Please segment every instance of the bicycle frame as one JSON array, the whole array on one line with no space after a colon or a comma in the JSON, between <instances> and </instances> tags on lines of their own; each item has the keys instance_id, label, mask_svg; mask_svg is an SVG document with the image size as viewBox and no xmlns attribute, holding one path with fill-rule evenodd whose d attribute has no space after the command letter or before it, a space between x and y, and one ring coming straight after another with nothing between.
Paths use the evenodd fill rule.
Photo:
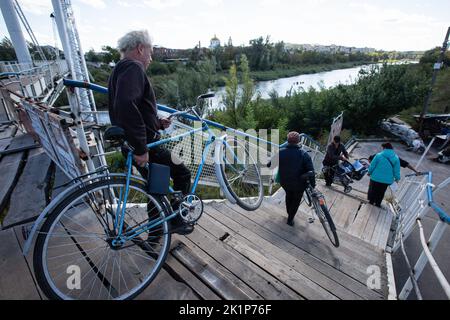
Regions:
<instances>
[{"instance_id":1,"label":"bicycle frame","mask_svg":"<svg viewBox=\"0 0 450 320\"><path fill-rule=\"evenodd\" d=\"M126 206L127 202L131 177L133 157L133 152L132 150L127 154L126 167L127 174L126 179L125 193L119 195L119 203L115 215L114 229L117 230L117 238L120 238L123 243L132 239L149 230L162 224L163 223L172 219L178 215L181 209L179 209L164 219L156 219L130 231L124 233L123 230ZM149 149L174 141L181 139L187 136L192 135L198 132L203 132L207 131L209 135L203 150L201 162L197 170L190 194L190 195L194 195L201 175L203 171L203 167L207 156L211 146L216 140L216 136L208 126L206 122L199 116L194 112L198 120L202 122L202 128L194 129L179 135L148 144L147 147ZM170 193L175 193L175 191L169 186ZM224 142L229 150L233 152L232 150L226 142ZM233 158L237 159L236 154Z\"/></svg>"}]
</instances>

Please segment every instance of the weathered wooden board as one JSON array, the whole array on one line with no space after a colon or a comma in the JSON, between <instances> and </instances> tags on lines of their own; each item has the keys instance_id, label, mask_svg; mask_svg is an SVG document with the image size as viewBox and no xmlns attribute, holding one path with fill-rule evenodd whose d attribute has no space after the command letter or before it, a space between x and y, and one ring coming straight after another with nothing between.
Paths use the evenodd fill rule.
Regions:
<instances>
[{"instance_id":1,"label":"weathered wooden board","mask_svg":"<svg viewBox=\"0 0 450 320\"><path fill-rule=\"evenodd\" d=\"M180 243L180 245L173 249L172 254L182 263L204 281L208 283L216 292L218 294L225 299L229 300L242 299L249 299L250 297L245 294L239 287L235 285L223 274L218 270L201 259L197 256L184 244Z\"/></svg>"},{"instance_id":2,"label":"weathered wooden board","mask_svg":"<svg viewBox=\"0 0 450 320\"><path fill-rule=\"evenodd\" d=\"M220 297L204 283L194 274L177 260L172 254L169 254L165 262L166 266L163 268L171 268L172 272L178 274L176 275L184 281L201 299L208 300L220 300ZM173 246L174 247L178 246L178 241L174 241Z\"/></svg>"},{"instance_id":3,"label":"weathered wooden board","mask_svg":"<svg viewBox=\"0 0 450 320\"><path fill-rule=\"evenodd\" d=\"M199 300L199 296L188 286L185 283L175 280L166 270L162 269L161 270L153 282L140 294L134 299L139 300Z\"/></svg>"},{"instance_id":4,"label":"weathered wooden board","mask_svg":"<svg viewBox=\"0 0 450 320\"><path fill-rule=\"evenodd\" d=\"M250 261L243 259L241 255L236 252L222 242L223 236L227 233L223 229L211 224L207 217L203 218L198 231L204 238L200 238L194 233L188 236L191 240L195 241L198 245L213 258L218 261L241 281L256 291L258 295L266 299L299 299L301 298L293 291L286 287L275 278L260 269ZM246 291L246 286L242 286L242 290ZM248 295L253 294L249 291Z\"/></svg>"},{"instance_id":5,"label":"weathered wooden board","mask_svg":"<svg viewBox=\"0 0 450 320\"><path fill-rule=\"evenodd\" d=\"M358 282L354 278L349 276L319 259L309 254L292 243L283 239L278 230L271 228L267 229L253 221L251 214L247 217L224 210L220 212L246 228L244 229L240 228L229 220L223 222L234 230L240 229L239 235L259 245L263 248L272 248L271 252L283 261L291 260L290 267L296 267L308 271L313 277L317 278L317 283L334 288L339 292L340 285L344 286L361 297L369 299L380 299L379 295L367 289L365 283ZM218 219L222 219L217 213L212 215ZM209 206L206 209L208 213L210 210ZM346 291L341 297L345 297ZM295 257L294 261L291 257Z\"/></svg>"},{"instance_id":6,"label":"weathered wooden board","mask_svg":"<svg viewBox=\"0 0 450 320\"><path fill-rule=\"evenodd\" d=\"M272 272L292 275L293 271L297 273L298 282L302 282L302 277L308 279L307 283L303 283L298 292L303 296L310 298L319 294L324 294L322 288L326 290L326 297L328 292L341 299L360 299L362 298L342 285L338 280L333 278L336 274L332 275L320 272L306 263L296 255L297 251L294 246L285 245L285 241L273 234L267 240L262 236L263 231L248 228L238 224L245 218L233 220L231 216L229 217L220 217L224 226L226 226L237 233L225 240L224 241L231 246L229 238L240 243L232 247L237 251L246 256L252 261L273 274ZM266 261L279 262L275 269L271 269L271 264ZM219 217L209 206L206 213L210 212L214 216ZM297 286L288 285L293 288ZM315 282L312 284L308 281ZM317 285L321 287L319 290ZM327 299L325 296L321 298Z\"/></svg>"},{"instance_id":7,"label":"weathered wooden board","mask_svg":"<svg viewBox=\"0 0 450 320\"><path fill-rule=\"evenodd\" d=\"M9 145L12 140L12 138L4 138L6 139L1 139L0 142L0 152L6 150L9 146ZM1 155L0 158L1 160Z\"/></svg>"},{"instance_id":8,"label":"weathered wooden board","mask_svg":"<svg viewBox=\"0 0 450 320\"><path fill-rule=\"evenodd\" d=\"M31 275L30 270L33 266L28 265L22 254L13 229L0 231L0 299L15 300L23 299L32 300L37 300L41 299L35 283Z\"/></svg>"},{"instance_id":9,"label":"weathered wooden board","mask_svg":"<svg viewBox=\"0 0 450 320\"><path fill-rule=\"evenodd\" d=\"M21 175L10 197L10 206L7 214L3 222L4 227L23 222L27 222L32 218L38 216L47 205L46 193L46 189L48 185L48 175L51 163L50 158L46 155L42 149L34 149L29 152L28 158L22 174Z\"/></svg>"},{"instance_id":10,"label":"weathered wooden board","mask_svg":"<svg viewBox=\"0 0 450 320\"><path fill-rule=\"evenodd\" d=\"M353 235L358 238L362 238L363 233L372 213L371 206L370 204L365 204L363 203L358 211L358 212L355 219L351 225L348 230L349 234Z\"/></svg>"},{"instance_id":11,"label":"weathered wooden board","mask_svg":"<svg viewBox=\"0 0 450 320\"><path fill-rule=\"evenodd\" d=\"M5 139L11 138L12 137L16 134L17 130L17 127L14 125L0 125L0 140Z\"/></svg>"},{"instance_id":12,"label":"weathered wooden board","mask_svg":"<svg viewBox=\"0 0 450 320\"><path fill-rule=\"evenodd\" d=\"M333 247L326 236L322 226L317 218L313 224L308 223L302 215L297 214L296 219L296 224L294 228L289 227L283 223L281 224L283 229L289 233L294 233L298 240L308 243L308 247L315 248L315 246L319 248L318 255L319 259L323 252L331 252L337 255L344 255L344 259L349 259L353 260L356 256L361 261L366 261L369 263L379 260L379 254L373 245L368 243L364 243L344 232L337 230L339 238L347 241L342 241L338 251ZM275 214L278 216L284 217L285 213L281 210L268 202L263 202L263 203L260 209L267 214L267 218L270 219ZM233 206L236 210L240 210L237 206ZM359 248L355 253L355 246ZM309 237L306 239L302 239L302 237ZM296 232L298 228L301 232ZM239 211L244 214L246 212ZM279 223L277 227L281 227ZM311 240L311 244L307 242Z\"/></svg>"},{"instance_id":13,"label":"weathered wooden board","mask_svg":"<svg viewBox=\"0 0 450 320\"><path fill-rule=\"evenodd\" d=\"M0 175L2 183L0 183L0 213L4 210L8 204L10 195L13 190L19 176L23 158L25 153L21 152L3 157L0 162Z\"/></svg>"}]
</instances>

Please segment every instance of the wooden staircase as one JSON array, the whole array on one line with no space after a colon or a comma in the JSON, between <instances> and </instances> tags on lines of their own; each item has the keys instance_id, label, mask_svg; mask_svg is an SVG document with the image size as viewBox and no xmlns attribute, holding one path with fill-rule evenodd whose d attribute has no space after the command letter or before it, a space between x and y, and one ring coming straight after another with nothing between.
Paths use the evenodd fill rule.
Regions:
<instances>
[{"instance_id":1,"label":"wooden staircase","mask_svg":"<svg viewBox=\"0 0 450 320\"><path fill-rule=\"evenodd\" d=\"M155 279L137 299L204 299L211 300L224 299L229 300L240 299L257 300L268 299L299 300L307 299L324 300L357 300L362 299L373 300L388 299L388 281L384 250L392 218L389 212L368 206L362 199L345 195L335 190L319 186L325 195L333 218L337 225L340 247L336 248L331 244L318 220L313 223L308 222L311 213L309 208L302 204L296 217L294 228L287 225L283 194L265 199L258 210L249 212L226 201L206 201L204 213L192 234L185 236L174 235L171 249L164 267ZM10 163L9 158L18 154L4 156L0 162L0 171L4 170L2 181L10 202L4 209L3 229L0 233L0 299L46 299L36 284L32 263L32 252L25 258L21 252L24 242L22 226L31 226L30 219L42 211L42 204L47 202L44 184L53 188L52 195L58 193L65 178L60 170L50 165L50 161L44 157L41 149L28 151L26 165L19 171L20 177L6 179ZM367 282L371 274L367 268L377 266L380 271L380 288L368 289ZM34 196L28 196L24 194L24 186L35 189ZM22 137L15 137L10 145L20 142ZM55 181L51 184L47 181L49 176Z\"/></svg>"}]
</instances>

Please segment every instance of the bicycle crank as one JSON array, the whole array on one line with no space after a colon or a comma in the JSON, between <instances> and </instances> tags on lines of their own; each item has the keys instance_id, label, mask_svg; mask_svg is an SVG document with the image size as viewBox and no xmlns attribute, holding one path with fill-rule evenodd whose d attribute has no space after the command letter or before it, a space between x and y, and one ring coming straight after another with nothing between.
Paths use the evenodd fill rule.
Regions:
<instances>
[{"instance_id":1,"label":"bicycle crank","mask_svg":"<svg viewBox=\"0 0 450 320\"><path fill-rule=\"evenodd\" d=\"M196 195L188 195L184 197L183 201L180 205L180 213L179 213L184 222L188 223L189 224L194 224L199 220L203 213L203 201Z\"/></svg>"}]
</instances>

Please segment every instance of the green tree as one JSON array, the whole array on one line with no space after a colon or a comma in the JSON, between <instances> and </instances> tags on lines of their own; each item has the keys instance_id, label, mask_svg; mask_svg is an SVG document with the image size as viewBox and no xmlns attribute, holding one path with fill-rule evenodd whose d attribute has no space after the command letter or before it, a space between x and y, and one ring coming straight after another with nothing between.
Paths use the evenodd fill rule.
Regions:
<instances>
[{"instance_id":1,"label":"green tree","mask_svg":"<svg viewBox=\"0 0 450 320\"><path fill-rule=\"evenodd\" d=\"M222 100L226 109L213 115L217 120L230 127L245 130L252 128L255 128L256 123L253 116L253 107L252 98L255 92L255 87L253 81L250 77L250 70L247 56L242 54L240 62L241 80L242 84L240 87L237 74L237 68L235 64L232 65L229 71L229 76L225 79L226 85L225 89L226 93Z\"/></svg>"},{"instance_id":2,"label":"green tree","mask_svg":"<svg viewBox=\"0 0 450 320\"><path fill-rule=\"evenodd\" d=\"M14 49L14 48L10 39L6 37L4 37L1 42L0 45L0 60L7 61L17 60L16 55Z\"/></svg>"},{"instance_id":3,"label":"green tree","mask_svg":"<svg viewBox=\"0 0 450 320\"><path fill-rule=\"evenodd\" d=\"M107 63L114 62L118 62L120 59L120 52L116 49L109 46L104 46L102 47L103 55L103 62L109 64Z\"/></svg>"}]
</instances>

